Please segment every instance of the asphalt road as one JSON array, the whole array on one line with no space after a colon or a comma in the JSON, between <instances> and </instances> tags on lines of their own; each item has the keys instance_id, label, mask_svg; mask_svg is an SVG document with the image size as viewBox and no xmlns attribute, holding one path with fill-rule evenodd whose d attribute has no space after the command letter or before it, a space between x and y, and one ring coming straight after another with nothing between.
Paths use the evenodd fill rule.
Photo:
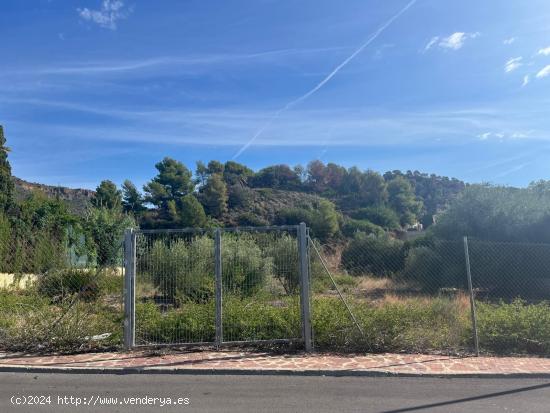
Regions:
<instances>
[{"instance_id":1,"label":"asphalt road","mask_svg":"<svg viewBox=\"0 0 550 413\"><path fill-rule=\"evenodd\" d=\"M307 412L453 412L550 412L550 379L452 379L418 378L327 377L171 375L124 375L0 373L0 412L73 412L80 411L103 412ZM102 405L109 399L116 404ZM168 405L168 399L180 405ZM15 404L30 402L43 404ZM135 404L123 405L130 401Z\"/></svg>"}]
</instances>

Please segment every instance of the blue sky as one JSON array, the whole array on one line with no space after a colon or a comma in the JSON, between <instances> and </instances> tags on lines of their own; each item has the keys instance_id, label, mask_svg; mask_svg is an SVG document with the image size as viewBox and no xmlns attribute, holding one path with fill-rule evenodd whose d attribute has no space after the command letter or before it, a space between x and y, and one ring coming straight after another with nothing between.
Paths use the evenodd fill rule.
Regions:
<instances>
[{"instance_id":1,"label":"blue sky","mask_svg":"<svg viewBox=\"0 0 550 413\"><path fill-rule=\"evenodd\" d=\"M196 161L236 159L256 169L274 163L304 164L313 159L376 170L411 169L456 177L471 182L489 182L523 186L536 179L550 179L550 6L549 0L415 0L305 0L197 1L3 0L0 4L0 119L13 152L10 157L15 176L49 184L92 188L107 177L120 184L126 177L141 185L155 174L154 164L165 156L175 157L193 169Z\"/></svg>"}]
</instances>

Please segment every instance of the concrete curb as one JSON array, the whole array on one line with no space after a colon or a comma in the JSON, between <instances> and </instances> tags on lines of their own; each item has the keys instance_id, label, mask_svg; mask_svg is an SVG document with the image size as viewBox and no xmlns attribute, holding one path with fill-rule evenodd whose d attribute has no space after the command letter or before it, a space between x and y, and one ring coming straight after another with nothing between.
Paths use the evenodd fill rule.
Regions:
<instances>
[{"instance_id":1,"label":"concrete curb","mask_svg":"<svg viewBox=\"0 0 550 413\"><path fill-rule=\"evenodd\" d=\"M550 373L469 373L424 373L396 372L381 370L302 370L280 369L207 369L152 367L63 367L8 365L0 365L0 373L48 373L71 374L110 374L117 375L142 374L202 375L240 375L263 376L301 376L308 377L315 376L320 377L324 376L333 377L403 377L438 378L485 378L489 379L504 378L511 378L550 379Z\"/></svg>"}]
</instances>

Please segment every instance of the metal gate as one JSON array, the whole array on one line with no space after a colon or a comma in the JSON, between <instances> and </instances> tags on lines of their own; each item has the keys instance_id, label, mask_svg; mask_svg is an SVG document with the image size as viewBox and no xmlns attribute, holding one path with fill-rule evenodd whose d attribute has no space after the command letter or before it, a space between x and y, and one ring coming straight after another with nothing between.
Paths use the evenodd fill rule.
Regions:
<instances>
[{"instance_id":1,"label":"metal gate","mask_svg":"<svg viewBox=\"0 0 550 413\"><path fill-rule=\"evenodd\" d=\"M125 307L124 342L126 347L173 345L212 345L303 341L306 350L311 350L311 331L309 299L308 231L305 223L295 226L219 228L213 229L142 230L127 230L125 237Z\"/></svg>"}]
</instances>

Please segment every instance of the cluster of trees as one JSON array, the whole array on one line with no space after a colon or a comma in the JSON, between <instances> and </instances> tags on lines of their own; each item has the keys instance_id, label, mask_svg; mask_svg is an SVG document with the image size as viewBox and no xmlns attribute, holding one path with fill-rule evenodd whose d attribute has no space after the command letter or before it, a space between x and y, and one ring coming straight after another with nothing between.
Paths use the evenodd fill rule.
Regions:
<instances>
[{"instance_id":1,"label":"cluster of trees","mask_svg":"<svg viewBox=\"0 0 550 413\"><path fill-rule=\"evenodd\" d=\"M107 265L120 265L122 234L125 228L135 225L133 218L122 210L121 202L117 197L118 191L115 185L101 185L84 216L72 214L63 200L49 197L38 191L21 201L15 199L13 183L3 128L0 127L0 271L13 272L40 273L66 265L71 258L76 260L83 257L89 262L102 266Z\"/></svg>"},{"instance_id":2,"label":"cluster of trees","mask_svg":"<svg viewBox=\"0 0 550 413\"><path fill-rule=\"evenodd\" d=\"M312 162L306 166L271 165L256 172L244 165L233 161L223 163L213 160L206 164L199 161L194 172L180 162L168 157L156 164L157 174L140 190L128 179L119 187L109 179L101 182L84 216L70 214L60 199L51 199L37 193L22 202L14 201L10 166L7 157L8 151L3 133L0 128L0 211L11 235L24 227L27 235L38 229L55 235L60 243L71 243L74 252L84 251L102 265L116 260L117 241L121 238L124 227L138 225L143 228L207 227L239 224L244 225L293 224L305 221L312 229L314 235L323 240L341 236L350 237L359 232L379 234L386 231L398 231L425 218L434 214L446 205L465 185L459 181L415 172L389 172L383 175L371 170L363 171L356 167L348 168L332 163ZM267 215L254 205L259 193L266 189L308 194L307 201L290 204L277 210L275 214ZM238 218L231 214L239 210Z\"/></svg>"},{"instance_id":3,"label":"cluster of trees","mask_svg":"<svg viewBox=\"0 0 550 413\"><path fill-rule=\"evenodd\" d=\"M427 290L435 291L443 287L466 288L465 258L462 237L468 235L471 269L474 285L483 294L500 298L513 298L519 296L526 298L545 298L548 293L548 283L550 264L550 181L537 181L524 188L516 188L487 185L469 185L438 217L435 224L421 237L409 242L404 242L390 238L385 234L375 237L356 236L345 248L342 255L342 267L352 274L397 275L417 282Z\"/></svg>"},{"instance_id":4,"label":"cluster of trees","mask_svg":"<svg viewBox=\"0 0 550 413\"><path fill-rule=\"evenodd\" d=\"M196 227L223 225L228 222L228 212L235 209L247 211L239 221L252 224L292 224L302 220L309 224L320 238L329 238L341 234L347 235L357 231L371 231L375 228L392 231L417 223L427 213L434 213L463 187L455 180L412 172L401 174L396 171L382 175L372 170L362 171L355 167L347 168L331 163L326 165L319 161L313 161L306 168L299 166L292 168L287 165L273 165L255 172L244 165L231 161L223 163L214 160L208 163L198 162L194 173L179 161L166 157L156 165L157 175L139 191L131 181L125 181L119 191L111 181L103 181L97 189L96 206L113 206L120 205L123 211L132 214L143 228ZM265 189L301 192L318 196L321 200L313 205L291 206L280 211L275 218L256 215L252 212L253 190ZM416 193L413 179L419 182L420 192L427 193L429 187L439 188L438 194L428 198L428 211L424 206L423 198Z\"/></svg>"}]
</instances>

